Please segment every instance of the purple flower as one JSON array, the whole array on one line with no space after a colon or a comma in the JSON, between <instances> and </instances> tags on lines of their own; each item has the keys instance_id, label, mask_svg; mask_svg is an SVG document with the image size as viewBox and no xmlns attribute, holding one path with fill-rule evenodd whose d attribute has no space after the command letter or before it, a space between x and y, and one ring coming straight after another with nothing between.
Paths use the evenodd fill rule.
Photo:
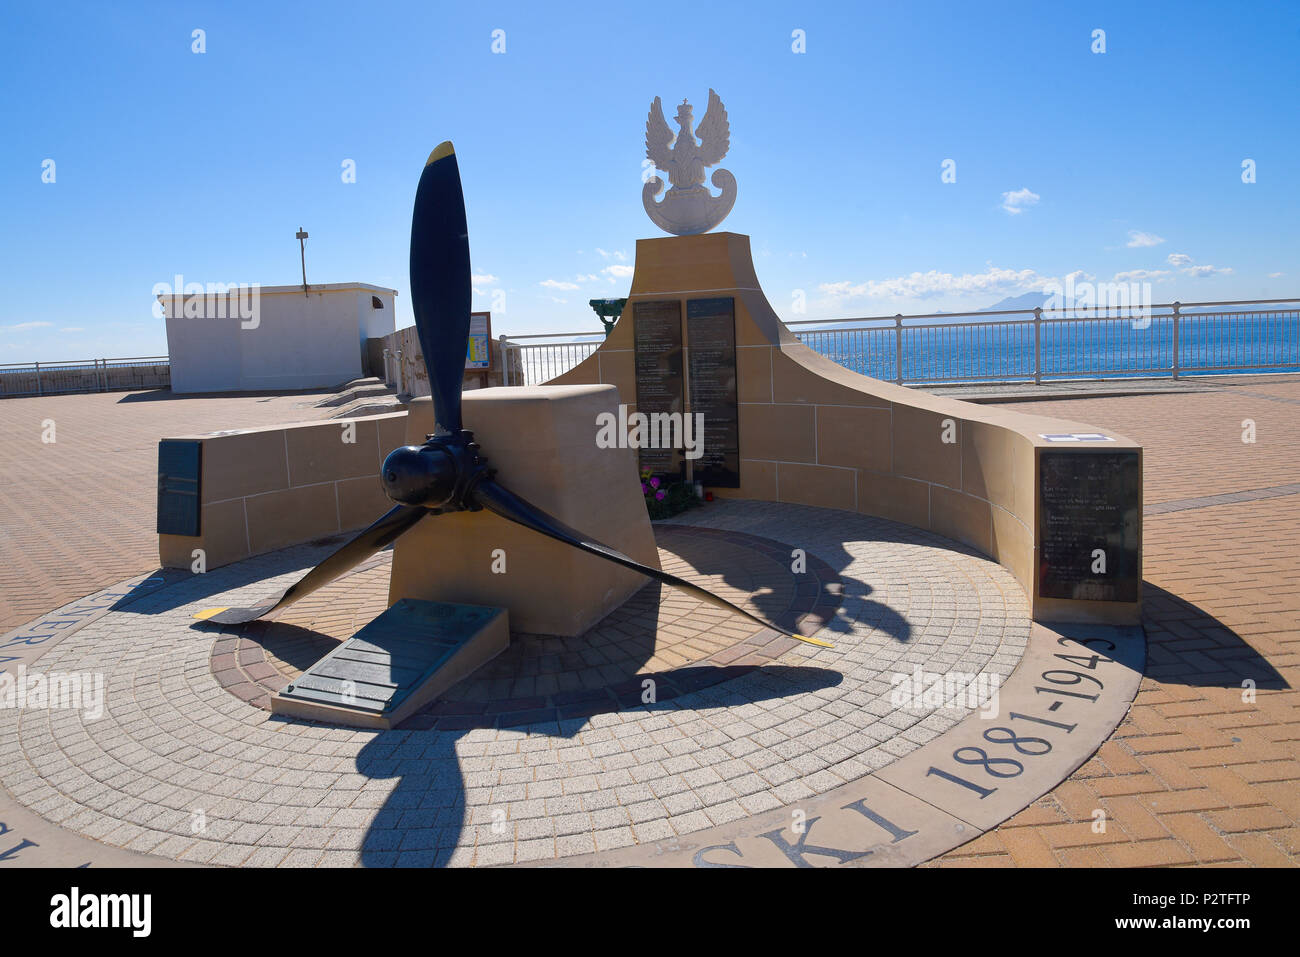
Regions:
<instances>
[{"instance_id":1,"label":"purple flower","mask_svg":"<svg viewBox=\"0 0 1300 957\"><path fill-rule=\"evenodd\" d=\"M657 477L652 477L649 483L652 488L658 489L660 485L660 479Z\"/></svg>"},{"instance_id":2,"label":"purple flower","mask_svg":"<svg viewBox=\"0 0 1300 957\"><path fill-rule=\"evenodd\" d=\"M662 501L666 496L666 491L660 490L655 493L656 500Z\"/></svg>"},{"instance_id":3,"label":"purple flower","mask_svg":"<svg viewBox=\"0 0 1300 957\"><path fill-rule=\"evenodd\" d=\"M649 490L647 484L642 481L641 486L643 494L648 494Z\"/></svg>"}]
</instances>

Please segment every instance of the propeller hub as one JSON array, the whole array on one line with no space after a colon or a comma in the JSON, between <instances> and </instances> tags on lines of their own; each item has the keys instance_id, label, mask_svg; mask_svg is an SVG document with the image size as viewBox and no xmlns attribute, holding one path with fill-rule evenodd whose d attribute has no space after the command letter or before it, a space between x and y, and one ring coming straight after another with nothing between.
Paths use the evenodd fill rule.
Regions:
<instances>
[{"instance_id":1,"label":"propeller hub","mask_svg":"<svg viewBox=\"0 0 1300 957\"><path fill-rule=\"evenodd\" d=\"M478 454L479 445L473 442L472 432L462 430L451 434L431 435L425 444L404 446L396 449L387 456L381 469L381 480L387 497L399 504L429 508L436 511L474 509L478 507L465 503L469 492L478 479L489 471Z\"/></svg>"},{"instance_id":2,"label":"propeller hub","mask_svg":"<svg viewBox=\"0 0 1300 957\"><path fill-rule=\"evenodd\" d=\"M391 500L400 504L436 508L449 504L456 491L457 479L455 462L444 450L427 444L419 446L409 445L396 449L386 457L381 470L381 479L386 493Z\"/></svg>"}]
</instances>

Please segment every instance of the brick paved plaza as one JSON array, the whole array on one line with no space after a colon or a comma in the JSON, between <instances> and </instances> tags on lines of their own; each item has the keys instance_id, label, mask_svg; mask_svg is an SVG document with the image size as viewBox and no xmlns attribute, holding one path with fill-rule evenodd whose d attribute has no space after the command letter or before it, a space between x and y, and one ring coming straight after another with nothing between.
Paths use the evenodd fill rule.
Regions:
<instances>
[{"instance_id":1,"label":"brick paved plaza","mask_svg":"<svg viewBox=\"0 0 1300 957\"><path fill-rule=\"evenodd\" d=\"M518 636L512 650L403 730L386 736L271 720L267 696L384 608L389 554L384 552L274 622L228 633L190 624L192 608L217 592L249 600L272 593L323 554L326 546L300 546L196 577L169 572L167 588L139 597L54 644L40 667L107 671L106 719L84 723L76 712L0 717L0 797L61 826L71 857L118 849L162 860L265 865L526 863L611 852L706 832L850 786L951 729L961 715L942 710L907 714L887 706L891 671L960 669L1012 672L1030 631L1023 593L1005 569L952 542L876 519L821 509L722 502L657 528L663 566L753 605L767 616L839 642L829 653L772 640L680 594L650 586L580 641ZM1144 598L1147 664L1131 710L1088 761L1026 809L927 866L1032 865L1294 864L1300 841L1295 648L1300 636L1300 379L1257 377L1196 383L1197 391L1007 404L1010 408L1085 422L1130 436L1146 448ZM190 399L109 394L0 401L0 631L8 632L78 598L158 570L154 514L156 443L161 436L323 418L309 395ZM779 559L791 541L809 549L819 583L805 595ZM664 679L661 710L621 711L620 697L649 675ZM188 825L197 804L211 823L200 837ZM493 829L492 808L510 807L508 826ZM57 442L41 442L44 421L55 420ZM1243 442L1244 420L1254 422L1255 442Z\"/></svg>"},{"instance_id":2,"label":"brick paved plaza","mask_svg":"<svg viewBox=\"0 0 1300 957\"><path fill-rule=\"evenodd\" d=\"M0 631L6 631L71 600L157 566L156 504L157 442L165 435L178 435L326 418L334 409L314 407L323 394L184 398L167 393L143 392L8 399L0 404L0 529ZM45 420L54 420L54 443L42 442Z\"/></svg>"},{"instance_id":3,"label":"brick paved plaza","mask_svg":"<svg viewBox=\"0 0 1300 957\"><path fill-rule=\"evenodd\" d=\"M997 829L943 858L941 864L1109 865L1204 864L1293 865L1300 850L1300 704L1295 689L1300 633L1300 380L1289 378L1236 380L1214 392L1034 403L1033 410L1089 422L1130 436L1145 446L1144 622L1148 643L1147 671L1132 711L1097 755L1057 789ZM1105 809L1111 825L1104 835L1092 832L1093 811ZM1252 704L1241 700L1244 679L1254 679L1258 691ZM1242 442L1243 421L1256 423L1256 443Z\"/></svg>"}]
</instances>

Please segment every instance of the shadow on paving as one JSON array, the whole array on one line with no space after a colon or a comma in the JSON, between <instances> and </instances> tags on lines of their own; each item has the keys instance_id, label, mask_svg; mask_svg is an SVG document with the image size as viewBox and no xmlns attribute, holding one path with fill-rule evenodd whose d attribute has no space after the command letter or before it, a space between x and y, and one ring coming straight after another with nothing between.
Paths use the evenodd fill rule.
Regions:
<instances>
[{"instance_id":1,"label":"shadow on paving","mask_svg":"<svg viewBox=\"0 0 1300 957\"><path fill-rule=\"evenodd\" d=\"M145 391L130 392L119 399L117 403L131 403L196 399L245 398L260 398L330 396L337 395L338 389L321 388L305 390L268 390L198 393L175 393L167 389L157 389Z\"/></svg>"},{"instance_id":2,"label":"shadow on paving","mask_svg":"<svg viewBox=\"0 0 1300 957\"><path fill-rule=\"evenodd\" d=\"M364 867L445 867L459 844L487 846L496 839L513 845L517 829L530 821L552 821L570 813L589 814L580 797L569 795L546 798L505 797L475 808L476 820L467 820L466 786L476 772L462 772L455 742L475 729L499 727L497 715L470 716L459 731L391 731L378 734L357 756L358 773L377 779L399 778L397 785L371 821L359 854ZM656 681L684 686L708 684L685 701L676 700L642 704L638 691L621 702L611 694L589 706L587 715L540 720L510 729L523 734L572 739L587 726L589 716L617 712L664 713L686 708L727 708L837 686L844 676L828 669L772 665L719 667L693 666L653 675ZM523 818L511 813L515 804L568 799L573 807ZM473 827L481 831L468 840L467 829ZM510 790L512 785L494 785L491 790ZM589 826L576 830L575 835L591 833ZM592 777L606 772L593 766ZM611 808L620 803L601 802ZM517 840L529 840L526 833Z\"/></svg>"},{"instance_id":3,"label":"shadow on paving","mask_svg":"<svg viewBox=\"0 0 1300 957\"><path fill-rule=\"evenodd\" d=\"M750 592L751 582L747 574L730 562L729 550L708 539L679 536L671 537L668 550L703 575L722 578L732 588L747 594L760 615L770 622L788 630L797 627L797 616L781 605L778 596L770 589ZM836 557L840 564L827 560L824 551L819 548L814 556L825 562L835 573L842 589L841 598L849 596L863 600L864 613L849 617L840 609L822 623L823 627L840 634L850 634L855 624L878 628L902 643L911 639L912 629L907 620L886 604L867 598L874 590L870 584L847 576L842 572L854 558L841 549ZM664 530L677 527L668 524ZM782 569L789 575L788 566Z\"/></svg>"},{"instance_id":4,"label":"shadow on paving","mask_svg":"<svg viewBox=\"0 0 1300 957\"><path fill-rule=\"evenodd\" d=\"M1146 676L1162 683L1201 687L1241 689L1243 680L1251 679L1259 690L1282 690L1290 687L1286 680L1263 656L1225 624L1198 606L1149 582L1143 581L1143 623L1147 640Z\"/></svg>"},{"instance_id":5,"label":"shadow on paving","mask_svg":"<svg viewBox=\"0 0 1300 957\"><path fill-rule=\"evenodd\" d=\"M303 575L351 537L349 533L335 535L244 559L199 575L186 569L160 567L150 574L148 579L135 587L112 606L111 610L153 615L167 612L184 605L281 575L299 566ZM333 584L370 567L374 560L373 556L334 580ZM268 584L265 594L246 600L252 602L271 597L277 590ZM135 608L130 607L147 596L151 599L145 607ZM165 579L165 584L160 589L157 578ZM374 553L381 555L393 546Z\"/></svg>"},{"instance_id":6,"label":"shadow on paving","mask_svg":"<svg viewBox=\"0 0 1300 957\"><path fill-rule=\"evenodd\" d=\"M271 656L299 671L306 671L341 644L341 639L304 627L286 622L272 621L254 621L242 626L242 636L259 645ZM239 630L212 630L212 634L240 635ZM208 629L196 628L202 632Z\"/></svg>"}]
</instances>

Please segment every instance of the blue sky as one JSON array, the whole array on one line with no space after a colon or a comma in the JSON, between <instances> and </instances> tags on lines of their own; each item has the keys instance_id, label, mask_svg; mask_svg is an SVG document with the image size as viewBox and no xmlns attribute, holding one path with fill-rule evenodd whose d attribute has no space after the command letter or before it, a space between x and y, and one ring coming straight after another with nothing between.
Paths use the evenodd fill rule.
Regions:
<instances>
[{"instance_id":1,"label":"blue sky","mask_svg":"<svg viewBox=\"0 0 1300 957\"><path fill-rule=\"evenodd\" d=\"M1151 282L1155 302L1300 296L1300 4L1007 4L717 3L681 6L607 3L233 3L7 4L0 18L3 146L0 150L0 362L165 353L163 323L151 316L151 288L179 273L189 282L299 283L298 225L308 228L308 281L364 281L398 288L399 326L411 323L406 271L411 203L423 159L440 139L453 139L461 163L480 308L500 289L493 332L600 330L587 299L626 294L636 239L660 235L640 206L644 121L654 95L670 105L689 97L701 119L710 86L720 93L732 121L731 151L721 165L736 174L740 197L722 228L751 235L760 280L779 315L793 319L976 309L1076 271L1101 283L1119 275ZM944 159L956 161L956 183L940 182ZM1242 183L1242 160L1255 160L1256 183ZM192 53L193 30L205 30L206 53ZM805 31L806 53L792 52L793 30ZM495 29L505 30L505 54L491 52ZM356 183L342 182L343 161L355 161ZM1095 29L1105 30L1105 53L1092 53ZM41 182L44 160L54 159L55 182ZM803 290L807 312L795 313L796 290Z\"/></svg>"}]
</instances>

